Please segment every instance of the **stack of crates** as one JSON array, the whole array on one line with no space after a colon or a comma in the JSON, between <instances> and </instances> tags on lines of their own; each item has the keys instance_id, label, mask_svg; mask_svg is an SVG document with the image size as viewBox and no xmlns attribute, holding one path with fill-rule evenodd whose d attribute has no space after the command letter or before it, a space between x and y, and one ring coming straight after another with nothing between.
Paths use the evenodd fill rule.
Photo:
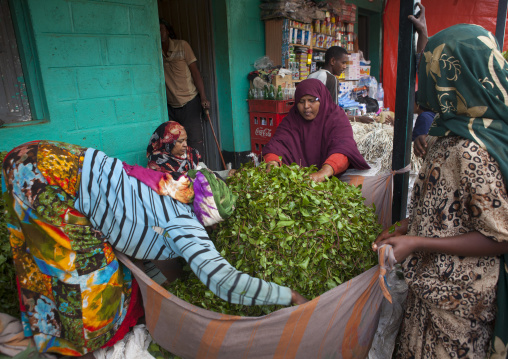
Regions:
<instances>
[{"instance_id":1,"label":"stack of crates","mask_svg":"<svg viewBox=\"0 0 508 359\"><path fill-rule=\"evenodd\" d=\"M286 117L289 111L294 104L294 100L248 100L249 106L249 113L251 141L251 151L259 156L261 153L263 148L269 141L275 132L276 128L280 123L284 117Z\"/></svg>"}]
</instances>

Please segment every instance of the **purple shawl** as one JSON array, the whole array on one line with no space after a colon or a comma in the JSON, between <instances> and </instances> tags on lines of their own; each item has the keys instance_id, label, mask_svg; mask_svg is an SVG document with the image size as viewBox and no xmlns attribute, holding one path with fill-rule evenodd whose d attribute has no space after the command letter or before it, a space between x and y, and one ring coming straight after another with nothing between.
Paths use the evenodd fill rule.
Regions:
<instances>
[{"instance_id":1,"label":"purple shawl","mask_svg":"<svg viewBox=\"0 0 508 359\"><path fill-rule=\"evenodd\" d=\"M295 94L295 104L277 128L274 135L262 151L264 155L272 153L282 157L282 162L286 164L296 163L304 168L314 164L320 169L328 157L333 154L338 153L345 155L349 161L349 167L362 170L370 168L358 150L353 134L351 125L344 111L334 103L328 90L321 81L314 79L308 79L303 81L297 86ZM317 96L320 102L319 112L314 120L308 121L301 116L297 108L298 101L305 95Z\"/></svg>"}]
</instances>

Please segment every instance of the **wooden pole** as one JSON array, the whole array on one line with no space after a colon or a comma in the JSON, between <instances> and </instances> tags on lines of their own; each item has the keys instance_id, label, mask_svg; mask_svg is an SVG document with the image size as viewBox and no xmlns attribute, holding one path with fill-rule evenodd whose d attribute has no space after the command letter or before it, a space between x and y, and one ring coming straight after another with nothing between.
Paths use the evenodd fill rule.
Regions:
<instances>
[{"instance_id":1,"label":"wooden pole","mask_svg":"<svg viewBox=\"0 0 508 359\"><path fill-rule=\"evenodd\" d=\"M211 119L209 114L209 110L207 109L205 109L205 113L206 115L212 131L213 136L215 140L216 145L218 149L219 154L223 165L224 170L226 170L227 169L222 153L221 149L216 136Z\"/></svg>"}]
</instances>

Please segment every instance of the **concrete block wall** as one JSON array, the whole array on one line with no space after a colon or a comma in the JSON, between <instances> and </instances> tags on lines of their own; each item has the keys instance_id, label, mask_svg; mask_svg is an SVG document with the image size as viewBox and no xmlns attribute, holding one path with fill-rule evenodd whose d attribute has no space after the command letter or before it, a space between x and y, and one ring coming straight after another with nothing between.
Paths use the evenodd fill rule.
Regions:
<instances>
[{"instance_id":1,"label":"concrete block wall","mask_svg":"<svg viewBox=\"0 0 508 359\"><path fill-rule=\"evenodd\" d=\"M161 58L157 5L156 0L111 0L107 1L86 0L23 0L25 14L30 20L29 28L35 45L35 59L38 63L47 110L46 118L0 128L0 150L8 150L19 144L36 139L56 140L101 149L109 155L131 163L146 164L145 153L149 138L157 126L167 119L166 99Z\"/></svg>"}]
</instances>

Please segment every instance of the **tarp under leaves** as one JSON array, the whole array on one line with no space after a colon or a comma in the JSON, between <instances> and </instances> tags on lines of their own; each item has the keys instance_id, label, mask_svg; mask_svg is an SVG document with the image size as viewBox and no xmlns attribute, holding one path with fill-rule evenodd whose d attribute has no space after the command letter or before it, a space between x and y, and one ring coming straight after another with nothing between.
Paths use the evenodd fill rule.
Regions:
<instances>
[{"instance_id":1,"label":"tarp under leaves","mask_svg":"<svg viewBox=\"0 0 508 359\"><path fill-rule=\"evenodd\" d=\"M153 281L124 255L116 252L118 257L132 272L138 282L143 298L147 328L157 343L174 354L184 358L232 358L363 358L367 357L378 324L383 291L389 297L383 276L386 272L386 266L393 265L393 254L389 261L385 252L381 257L388 263L384 266L376 266L345 283L302 305L285 308L261 317L245 317L226 315L199 308L180 299L163 288ZM354 176L344 176L344 180L355 185L362 185L362 193L366 199L366 204L375 203L380 222L386 226L391 224L392 173L381 176L372 177Z\"/></svg>"}]
</instances>

